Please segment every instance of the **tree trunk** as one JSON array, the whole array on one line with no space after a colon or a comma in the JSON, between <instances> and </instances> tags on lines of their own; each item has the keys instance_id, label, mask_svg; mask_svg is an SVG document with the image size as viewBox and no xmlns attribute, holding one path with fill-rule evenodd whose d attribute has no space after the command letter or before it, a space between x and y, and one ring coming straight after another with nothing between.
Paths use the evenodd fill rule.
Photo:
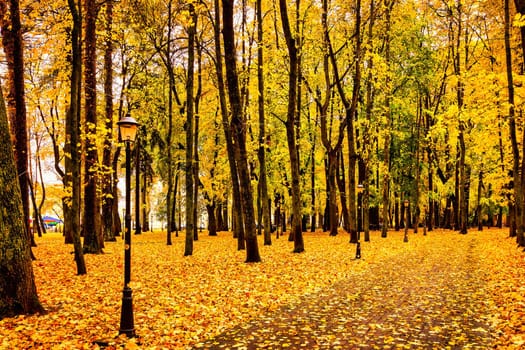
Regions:
<instances>
[{"instance_id":1,"label":"tree trunk","mask_svg":"<svg viewBox=\"0 0 525 350\"><path fill-rule=\"evenodd\" d=\"M20 188L10 135L7 115L3 95L0 88L0 186L0 194L0 223L0 265L0 319L20 314L31 314L44 311L39 301L36 288L32 266L30 247L27 237L27 231L22 204Z\"/></svg>"},{"instance_id":2,"label":"tree trunk","mask_svg":"<svg viewBox=\"0 0 525 350\"><path fill-rule=\"evenodd\" d=\"M477 200L476 207L476 217L477 221L478 231L482 231L483 230L482 209L481 198L482 194L483 182L483 170L481 170L480 169L478 176ZM483 165L482 163L481 168L483 169Z\"/></svg>"},{"instance_id":3,"label":"tree trunk","mask_svg":"<svg viewBox=\"0 0 525 350\"><path fill-rule=\"evenodd\" d=\"M97 58L96 51L96 33L97 5L95 0L86 0L84 6L86 23L85 24L85 35L84 39L85 47L84 68L85 90L84 88L85 102L85 131L86 135L85 146L85 176L83 216L82 225L82 231L84 234L84 253L89 253L98 254L102 253L103 243L100 226L100 207L97 190L97 180L98 176L97 171L98 155L96 142L97 134L97 108L96 93L97 89L96 72L96 63Z\"/></svg>"},{"instance_id":4,"label":"tree trunk","mask_svg":"<svg viewBox=\"0 0 525 350\"><path fill-rule=\"evenodd\" d=\"M111 188L112 192L111 192L113 200L112 201L112 209L111 207L112 215L112 229L114 237L120 236L120 232L122 231L122 223L120 218L118 200L116 200L118 197L118 176L117 176L119 161L120 152L121 148L117 147L114 154L112 162L112 184Z\"/></svg>"},{"instance_id":5,"label":"tree trunk","mask_svg":"<svg viewBox=\"0 0 525 350\"><path fill-rule=\"evenodd\" d=\"M506 20L505 37L507 64L508 90L509 114L509 125L510 129L514 163L513 168L515 207L515 222L517 242L521 247L525 246L525 196L524 192L525 174L523 173L525 165L525 160L521 160L522 163L520 167L520 153L518 147L518 142L516 134L516 127L514 104L514 93L512 71L512 61L510 45L510 34L508 31L511 24L509 16L508 0L505 0L505 18ZM522 56L523 64L525 63L525 32L525 27L520 26ZM515 0L515 4L518 14L525 15L525 0ZM522 141L523 152L525 152L525 146ZM522 137L525 139L525 132Z\"/></svg>"},{"instance_id":6,"label":"tree trunk","mask_svg":"<svg viewBox=\"0 0 525 350\"><path fill-rule=\"evenodd\" d=\"M339 192L340 196L341 210L341 214L343 221L343 227L348 233L350 230L350 218L348 209L347 204L346 183L345 172L344 160L343 155L340 148L337 156L336 175L337 185Z\"/></svg>"},{"instance_id":7,"label":"tree trunk","mask_svg":"<svg viewBox=\"0 0 525 350\"><path fill-rule=\"evenodd\" d=\"M173 127L173 94L175 90L174 86L175 84L171 58L171 50L172 40L171 36L172 24L172 0L168 0L168 28L166 50L166 64L169 76L168 107L168 128L166 137L167 149L167 176L166 211L166 245L172 245L172 230L174 218L173 218L172 213L175 209L176 201L171 199L177 197L177 192L173 188L173 151L172 147ZM178 173L177 172L176 179L177 180Z\"/></svg>"},{"instance_id":8,"label":"tree trunk","mask_svg":"<svg viewBox=\"0 0 525 350\"><path fill-rule=\"evenodd\" d=\"M194 78L195 45L196 23L197 17L195 13L195 9L193 3L189 3L189 8L190 16L192 20L188 29L188 62L187 71L186 94L186 149L185 174L186 216L186 224L185 247L184 256L189 256L193 254L194 229L195 225L194 220L194 207L196 204L196 198L194 198L194 176L194 146L194 102L193 98Z\"/></svg>"},{"instance_id":9,"label":"tree trunk","mask_svg":"<svg viewBox=\"0 0 525 350\"><path fill-rule=\"evenodd\" d=\"M259 130L259 146L258 150L259 172L260 199L262 208L262 222L264 226L264 245L271 245L271 235L270 202L268 194L268 190L266 164L266 134L265 127L264 92L265 85L264 82L264 71L263 66L264 62L263 41L263 23L262 0L256 0L257 22L257 38L258 42L257 51L257 56L258 98ZM258 225L262 225L260 221Z\"/></svg>"},{"instance_id":10,"label":"tree trunk","mask_svg":"<svg viewBox=\"0 0 525 350\"><path fill-rule=\"evenodd\" d=\"M66 118L66 141L65 150L70 155L66 159L65 163L68 176L64 181L67 187L71 188L71 203L68 207L71 234L74 247L74 256L77 268L77 274L82 275L87 273L83 252L80 234L80 205L81 183L81 164L79 144L80 144L80 117L81 95L81 73L82 69L81 58L81 32L82 24L79 9L80 4L76 5L75 0L68 0L68 4L73 18L73 26L71 34L72 46L72 62L70 96L70 104Z\"/></svg>"},{"instance_id":11,"label":"tree trunk","mask_svg":"<svg viewBox=\"0 0 525 350\"><path fill-rule=\"evenodd\" d=\"M142 234L141 211L141 197L140 193L141 173L141 144L139 136L137 135L134 152L135 162L135 223L135 234Z\"/></svg>"},{"instance_id":12,"label":"tree trunk","mask_svg":"<svg viewBox=\"0 0 525 350\"><path fill-rule=\"evenodd\" d=\"M299 157L295 126L296 126L297 101L298 61L296 41L293 37L291 31L288 16L287 5L285 0L279 0L279 4L283 29L285 38L287 44L289 57L289 65L288 102L286 126L286 131L291 170L292 184L292 226L290 234L294 237L294 253L300 253L304 251L304 245L301 220L302 216L301 194L300 185L300 170Z\"/></svg>"},{"instance_id":13,"label":"tree trunk","mask_svg":"<svg viewBox=\"0 0 525 350\"><path fill-rule=\"evenodd\" d=\"M113 64L112 60L113 52L112 28L113 14L113 0L109 0L104 4L106 5L105 28L104 72L104 91L105 113L105 133L102 165L103 163L102 188L102 228L103 236L105 241L116 241L113 224L113 201L117 199L111 195L113 191L112 187L114 178L116 174L112 172L112 150L113 144L112 140L113 130Z\"/></svg>"},{"instance_id":14,"label":"tree trunk","mask_svg":"<svg viewBox=\"0 0 525 350\"><path fill-rule=\"evenodd\" d=\"M142 216L142 231L147 232L151 230L151 226L149 214L150 214L150 205L148 193L149 193L149 187L150 183L148 181L151 175L145 169L142 179L142 185L140 191L142 199L141 200L142 206L141 204Z\"/></svg>"},{"instance_id":15,"label":"tree trunk","mask_svg":"<svg viewBox=\"0 0 525 350\"><path fill-rule=\"evenodd\" d=\"M217 236L217 222L215 213L216 207L215 201L210 204L207 204L206 207L208 215L208 235L211 236Z\"/></svg>"},{"instance_id":16,"label":"tree trunk","mask_svg":"<svg viewBox=\"0 0 525 350\"><path fill-rule=\"evenodd\" d=\"M328 160L327 183L328 208L328 212L330 232L330 236L336 236L338 233L338 225L339 221L338 216L337 193L336 175L337 159L337 154L332 150L327 154Z\"/></svg>"},{"instance_id":17,"label":"tree trunk","mask_svg":"<svg viewBox=\"0 0 525 350\"><path fill-rule=\"evenodd\" d=\"M523 237L525 230L523 223L523 199L522 176L520 176L520 152L518 147L518 143L516 119L516 113L514 107L514 79L512 71L512 58L510 42L510 26L512 25L510 17L509 0L505 0L505 51L507 70L507 78L508 100L509 111L508 118L513 161L512 174L514 181L513 185L514 195L514 217L512 221L515 226L518 245L524 246ZM518 13L525 14L525 1L521 0L514 0ZM522 53L525 53L525 28L521 27L521 43ZM512 225L510 225L510 231L512 236Z\"/></svg>"},{"instance_id":18,"label":"tree trunk","mask_svg":"<svg viewBox=\"0 0 525 350\"><path fill-rule=\"evenodd\" d=\"M228 91L232 116L231 124L233 129L235 142L238 150L236 160L239 178L239 182L245 231L246 251L246 262L260 262L261 260L258 247L255 223L252 188L248 165L245 130L246 124L242 109L236 63L235 39L233 21L234 17L233 4L233 0L225 0L223 3L223 26L224 56Z\"/></svg>"},{"instance_id":19,"label":"tree trunk","mask_svg":"<svg viewBox=\"0 0 525 350\"><path fill-rule=\"evenodd\" d=\"M9 0L0 5L0 21L5 57L7 61L8 88L6 97L11 134L13 136L14 144L16 168L19 175L19 185L21 192L22 207L23 211L26 238L31 245L35 245L31 235L29 223L30 215L29 192L28 151L27 119L26 115L24 79L24 63L22 29L20 17L20 7L19 0Z\"/></svg>"},{"instance_id":20,"label":"tree trunk","mask_svg":"<svg viewBox=\"0 0 525 350\"><path fill-rule=\"evenodd\" d=\"M383 150L384 158L384 164L382 190L382 219L383 223L381 237L387 237L389 217L390 175L390 149L391 137L390 133L392 121L391 120L391 82L390 75L387 75L385 84L386 96L384 104L384 108L386 116L385 135ZM386 24L384 44L385 44L385 63L388 69L390 69L390 53L391 29L391 14L395 1L393 0L389 0L385 2L386 10Z\"/></svg>"},{"instance_id":21,"label":"tree trunk","mask_svg":"<svg viewBox=\"0 0 525 350\"><path fill-rule=\"evenodd\" d=\"M215 14L214 39L215 46L217 81L223 128L224 129L230 174L232 183L232 228L233 234L238 240L238 250L245 249L244 238L244 227L241 200L241 193L239 181L239 175L236 162L236 146L233 141L232 131L228 115L228 111L226 99L226 89L224 81L221 47L220 42L220 11L219 0L214 0ZM227 205L224 216L227 222Z\"/></svg>"}]
</instances>

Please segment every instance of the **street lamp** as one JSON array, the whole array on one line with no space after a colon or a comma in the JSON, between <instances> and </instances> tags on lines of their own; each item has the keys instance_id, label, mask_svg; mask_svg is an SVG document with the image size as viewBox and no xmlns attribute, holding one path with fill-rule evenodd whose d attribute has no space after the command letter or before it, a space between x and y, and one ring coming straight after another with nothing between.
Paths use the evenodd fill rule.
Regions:
<instances>
[{"instance_id":1,"label":"street lamp","mask_svg":"<svg viewBox=\"0 0 525 350\"><path fill-rule=\"evenodd\" d=\"M408 211L409 204L409 200L407 199L406 198L404 202L405 216L404 214L405 218L404 238L403 242L408 242L408 221L409 209Z\"/></svg>"},{"instance_id":2,"label":"street lamp","mask_svg":"<svg viewBox=\"0 0 525 350\"><path fill-rule=\"evenodd\" d=\"M124 142L126 146L126 171L125 175L126 179L125 200L125 227L124 238L125 242L124 257L124 284L122 301L121 316L119 334L125 334L129 338L135 337L132 297L132 291L129 286L131 266L131 230L130 197L130 188L131 172L130 168L131 149L131 145L135 140L137 133L138 124L134 118L127 116L117 122L119 129L119 141Z\"/></svg>"},{"instance_id":3,"label":"street lamp","mask_svg":"<svg viewBox=\"0 0 525 350\"><path fill-rule=\"evenodd\" d=\"M363 217L362 212L363 214L362 201L362 193L364 188L363 184L359 183L357 186L358 198L358 208L359 214L358 212L357 229L357 236L356 255L356 259L360 259L361 257L360 235Z\"/></svg>"}]
</instances>

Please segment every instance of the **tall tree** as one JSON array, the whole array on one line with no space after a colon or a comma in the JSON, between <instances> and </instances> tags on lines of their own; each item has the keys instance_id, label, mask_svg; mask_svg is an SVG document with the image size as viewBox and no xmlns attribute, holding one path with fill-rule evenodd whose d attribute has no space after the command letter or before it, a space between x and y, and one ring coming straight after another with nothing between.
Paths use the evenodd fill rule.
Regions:
<instances>
[{"instance_id":1,"label":"tall tree","mask_svg":"<svg viewBox=\"0 0 525 350\"><path fill-rule=\"evenodd\" d=\"M256 231L251 182L248 166L246 143L246 122L243 114L239 88L239 83L237 69L235 43L233 0L223 0L223 38L225 55L224 55L229 99L232 118L231 123L235 142L238 148L236 156L236 161L239 177L240 192L242 200L242 208L244 216L244 221L246 248L246 262L260 262L261 260L258 247Z\"/></svg>"},{"instance_id":2,"label":"tall tree","mask_svg":"<svg viewBox=\"0 0 525 350\"><path fill-rule=\"evenodd\" d=\"M102 165L103 163L102 180L102 227L104 240L109 241L115 241L114 223L113 216L113 202L117 199L113 197L113 187L115 174L112 170L112 148L113 144L112 140L113 130L113 109L113 54L114 48L112 34L113 12L113 0L108 0L105 3L106 14L105 12L105 38L104 42L105 46L104 55L104 81L105 125L105 132Z\"/></svg>"},{"instance_id":3,"label":"tall tree","mask_svg":"<svg viewBox=\"0 0 525 350\"><path fill-rule=\"evenodd\" d=\"M264 64L263 19L262 0L256 0L257 31L257 64L258 98L259 133L258 137L259 143L257 152L259 163L259 197L262 207L262 221L264 228L264 245L271 245L271 231L270 208L270 202L268 194L268 185L266 165L266 132L265 111L264 107L265 101L265 96L264 91L265 87L264 78Z\"/></svg>"},{"instance_id":4,"label":"tall tree","mask_svg":"<svg viewBox=\"0 0 525 350\"><path fill-rule=\"evenodd\" d=\"M302 232L302 207L300 183L301 185L300 163L298 147L296 136L297 100L298 68L298 55L296 43L291 30L288 14L287 4L285 0L279 0L279 5L283 30L286 43L288 50L289 69L288 84L288 97L287 118L285 122L292 181L291 189L292 195L292 220L291 235L294 240L294 253L300 253L304 251L304 242Z\"/></svg>"},{"instance_id":5,"label":"tall tree","mask_svg":"<svg viewBox=\"0 0 525 350\"><path fill-rule=\"evenodd\" d=\"M320 121L321 139L326 151L326 157L327 167L326 172L328 219L330 235L334 236L338 234L338 228L339 224L338 213L337 195L336 172L338 163L337 158L343 145L344 135L344 131L347 123L341 122L336 138L335 145L332 145L332 141L329 136L333 134L329 128L333 123L333 114L328 111L333 97L332 90L333 83L330 78L330 65L329 61L330 53L330 35L328 21L328 0L323 0L322 20L323 34L323 45L325 49L325 53L323 56L323 66L325 82L325 96L324 101L320 101L319 98L316 98L320 115ZM329 114L330 113L330 123L328 122ZM321 94L318 91L317 95Z\"/></svg>"},{"instance_id":6,"label":"tall tree","mask_svg":"<svg viewBox=\"0 0 525 350\"><path fill-rule=\"evenodd\" d=\"M79 143L80 145L80 116L81 94L81 79L82 65L81 34L82 22L80 12L80 5L73 0L68 0L69 9L72 15L73 24L71 32L71 61L70 92L70 103L66 117L66 140L65 149L69 156L66 157L65 166L67 177L64 177L65 186L71 188L71 197L65 218L69 225L70 230L74 247L74 255L77 268L77 274L82 275L87 273L83 252L80 234L80 215L81 165Z\"/></svg>"},{"instance_id":7,"label":"tall tree","mask_svg":"<svg viewBox=\"0 0 525 350\"><path fill-rule=\"evenodd\" d=\"M175 207L176 190L173 189L173 152L172 141L174 125L173 124L173 96L176 91L174 86L175 82L171 58L172 36L172 0L168 0L168 23L166 51L166 55L165 64L168 71L169 80L168 93L168 126L166 139L167 147L167 160L168 174L166 200L167 232L167 245L172 245L172 239L171 235L174 218L172 215Z\"/></svg>"},{"instance_id":8,"label":"tall tree","mask_svg":"<svg viewBox=\"0 0 525 350\"><path fill-rule=\"evenodd\" d=\"M23 212L20 188L13 152L6 109L1 87L0 88L0 189L0 222L3 222L0 226L0 318L21 314L44 312L43 308L39 301L36 288L32 266L30 248L26 232L25 216Z\"/></svg>"},{"instance_id":9,"label":"tall tree","mask_svg":"<svg viewBox=\"0 0 525 350\"><path fill-rule=\"evenodd\" d=\"M520 246L525 246L525 236L524 203L523 182L525 174L522 172L525 161L521 160L522 164L520 164L520 153L517 132L518 127L516 121L514 82L512 67L512 60L510 38L510 28L511 24L510 17L509 0L504 0L505 10L505 41L506 63L508 97L509 113L508 111L509 120L509 128L511 141L513 161L513 173L514 215L514 219L516 230L517 241ZM525 16L525 1L521 0L515 0L515 5L518 13ZM525 27L520 27L522 56L525 53ZM523 60L525 63L525 56Z\"/></svg>"},{"instance_id":10,"label":"tall tree","mask_svg":"<svg viewBox=\"0 0 525 350\"><path fill-rule=\"evenodd\" d=\"M215 60L217 80L217 85L219 97L219 105L221 113L223 127L225 135L226 146L232 186L232 230L238 241L238 250L245 249L244 234L244 222L239 177L236 158L236 150L237 146L233 140L233 131L229 119L226 97L226 85L224 81L223 62L220 35L221 27L220 25L221 21L219 1L214 0L214 32L215 54ZM228 215L224 215L226 219Z\"/></svg>"},{"instance_id":11,"label":"tall tree","mask_svg":"<svg viewBox=\"0 0 525 350\"><path fill-rule=\"evenodd\" d=\"M14 142L16 167L19 175L19 182L22 198L22 204L26 227L27 239L34 245L30 232L29 185L28 156L28 145L26 107L25 102L24 73L24 61L22 31L22 25L20 17L20 7L19 0L3 1L0 5L0 27L5 55L7 60L8 72L8 92L6 98L8 106L8 115L10 122L11 132Z\"/></svg>"},{"instance_id":12,"label":"tall tree","mask_svg":"<svg viewBox=\"0 0 525 350\"><path fill-rule=\"evenodd\" d=\"M186 228L185 249L184 256L193 255L193 250L194 230L195 226L194 207L196 204L196 199L194 196L195 177L194 166L194 133L195 129L194 122L194 100L193 96L194 84L195 45L197 18L194 5L191 1L188 5L190 18L190 24L188 30L188 64L187 71L186 94L187 98L186 109L186 121L185 125L186 131L186 165L185 169L186 175L185 179L186 207Z\"/></svg>"},{"instance_id":13,"label":"tall tree","mask_svg":"<svg viewBox=\"0 0 525 350\"><path fill-rule=\"evenodd\" d=\"M96 73L97 53L96 48L97 38L96 33L97 9L98 5L95 0L86 0L84 3L85 21L85 29L84 42L85 46L84 67L85 125L86 140L85 141L85 174L84 197L82 228L84 235L84 252L98 254L102 252L103 242L100 226L100 204L98 200L97 186L98 168L98 154L96 141L97 137L97 86Z\"/></svg>"},{"instance_id":14,"label":"tall tree","mask_svg":"<svg viewBox=\"0 0 525 350\"><path fill-rule=\"evenodd\" d=\"M389 211L390 203L389 199L390 195L390 184L391 180L390 173L391 124L392 124L391 117L391 89L392 87L390 73L387 73L385 85L386 95L384 102L385 124L384 128L385 134L383 149L383 154L384 160L383 164L382 199L382 223L383 221L381 237L387 237L387 233L390 221L389 216ZM386 27L384 36L385 63L388 69L390 69L391 43L391 15L395 0L386 0L385 5Z\"/></svg>"}]
</instances>

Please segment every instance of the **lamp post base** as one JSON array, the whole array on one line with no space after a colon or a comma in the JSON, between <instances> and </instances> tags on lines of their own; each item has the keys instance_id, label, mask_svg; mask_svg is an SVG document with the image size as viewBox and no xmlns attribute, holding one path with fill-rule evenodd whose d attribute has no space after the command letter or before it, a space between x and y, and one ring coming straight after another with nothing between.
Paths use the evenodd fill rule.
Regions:
<instances>
[{"instance_id":1,"label":"lamp post base","mask_svg":"<svg viewBox=\"0 0 525 350\"><path fill-rule=\"evenodd\" d=\"M356 257L354 258L359 259L361 258L361 250L360 243L358 240L356 247Z\"/></svg>"},{"instance_id":2,"label":"lamp post base","mask_svg":"<svg viewBox=\"0 0 525 350\"><path fill-rule=\"evenodd\" d=\"M136 336L134 328L133 306L132 303L132 289L126 286L123 290L122 304L120 325L119 334L126 334L127 338L132 338Z\"/></svg>"}]
</instances>

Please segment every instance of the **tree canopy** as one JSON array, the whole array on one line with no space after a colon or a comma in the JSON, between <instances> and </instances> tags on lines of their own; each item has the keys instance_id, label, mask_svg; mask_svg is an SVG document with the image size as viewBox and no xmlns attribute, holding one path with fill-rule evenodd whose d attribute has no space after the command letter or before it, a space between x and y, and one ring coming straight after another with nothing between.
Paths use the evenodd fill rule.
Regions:
<instances>
[{"instance_id":1,"label":"tree canopy","mask_svg":"<svg viewBox=\"0 0 525 350\"><path fill-rule=\"evenodd\" d=\"M210 225L213 231L230 229L239 240L238 249L246 249L247 261L260 261L255 230L283 232L283 225L290 223L289 239L295 241L295 252L306 250L300 232L322 228L335 236L343 228L355 243L359 232L382 227L384 236L389 228L445 227L465 233L473 226L508 224L519 244L524 245L523 140L523 4L517 0L506 7L489 0L463 1L366 0L346 1L222 1L134 0L96 2L20 0L25 66L25 95L33 169L41 162L52 162L63 183L62 200L66 231L78 231L77 216L90 243L84 242L84 253L100 252L105 241L119 234L118 187L120 152L115 121L128 114L140 122L140 211L138 223L147 227L151 221L161 221L169 236L185 227L187 240L185 255L192 255L191 241L198 239L198 226ZM45 188L34 169L30 181ZM2 22L9 27L8 5ZM79 14L85 20L80 28L77 21Z\"/></svg>"}]
</instances>

